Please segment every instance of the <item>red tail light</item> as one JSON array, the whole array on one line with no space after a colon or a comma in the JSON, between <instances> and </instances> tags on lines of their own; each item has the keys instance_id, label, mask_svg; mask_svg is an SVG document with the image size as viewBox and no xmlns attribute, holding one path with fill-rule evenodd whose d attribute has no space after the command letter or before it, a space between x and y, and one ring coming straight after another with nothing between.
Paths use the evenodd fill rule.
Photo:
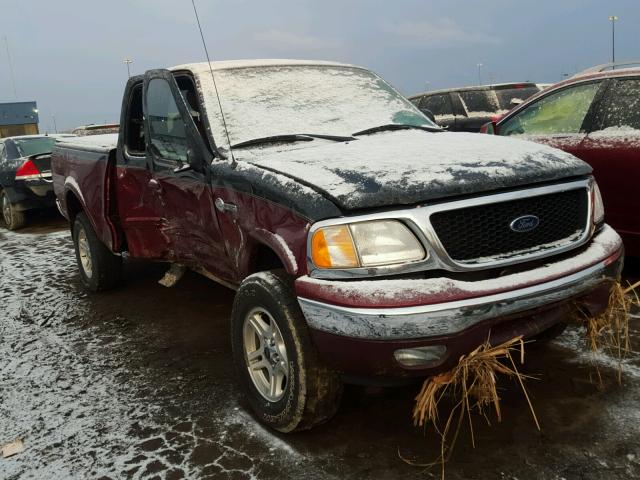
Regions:
<instances>
[{"instance_id":1,"label":"red tail light","mask_svg":"<svg viewBox=\"0 0 640 480\"><path fill-rule=\"evenodd\" d=\"M31 159L27 159L16 171L16 180L21 180L33 178L39 178L41 172L39 170L35 164Z\"/></svg>"}]
</instances>

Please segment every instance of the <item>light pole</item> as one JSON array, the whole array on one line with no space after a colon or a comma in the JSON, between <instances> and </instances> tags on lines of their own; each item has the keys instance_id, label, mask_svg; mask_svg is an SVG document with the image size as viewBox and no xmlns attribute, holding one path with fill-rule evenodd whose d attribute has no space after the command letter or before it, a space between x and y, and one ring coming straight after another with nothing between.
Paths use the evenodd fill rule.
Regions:
<instances>
[{"instance_id":1,"label":"light pole","mask_svg":"<svg viewBox=\"0 0 640 480\"><path fill-rule=\"evenodd\" d=\"M481 69L483 65L482 63L478 63L477 65L478 71L478 85L482 85L481 76Z\"/></svg>"},{"instance_id":2,"label":"light pole","mask_svg":"<svg viewBox=\"0 0 640 480\"><path fill-rule=\"evenodd\" d=\"M123 60L123 63L126 64L127 68L128 77L130 78L131 77L130 70L130 64L134 63L133 62L133 60L131 60L127 58L128 59Z\"/></svg>"},{"instance_id":3,"label":"light pole","mask_svg":"<svg viewBox=\"0 0 640 480\"><path fill-rule=\"evenodd\" d=\"M55 132L57 134L58 132L57 128L56 119L54 114L52 114L52 118Z\"/></svg>"},{"instance_id":4,"label":"light pole","mask_svg":"<svg viewBox=\"0 0 640 480\"><path fill-rule=\"evenodd\" d=\"M611 21L612 27L612 63L615 64L615 23L618 19L618 17L614 15L608 17L609 21Z\"/></svg>"}]
</instances>

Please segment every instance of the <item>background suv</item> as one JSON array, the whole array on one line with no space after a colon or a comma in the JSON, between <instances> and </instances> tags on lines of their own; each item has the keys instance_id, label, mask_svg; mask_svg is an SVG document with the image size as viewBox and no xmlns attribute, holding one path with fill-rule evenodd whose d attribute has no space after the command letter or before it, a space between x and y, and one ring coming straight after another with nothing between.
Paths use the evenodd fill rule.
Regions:
<instances>
[{"instance_id":1,"label":"background suv","mask_svg":"<svg viewBox=\"0 0 640 480\"><path fill-rule=\"evenodd\" d=\"M433 91L413 96L409 98L422 112L437 122L439 126L446 127L451 131L478 132L483 124L504 113L543 89L535 83L511 83L503 84L469 87Z\"/></svg>"}]
</instances>

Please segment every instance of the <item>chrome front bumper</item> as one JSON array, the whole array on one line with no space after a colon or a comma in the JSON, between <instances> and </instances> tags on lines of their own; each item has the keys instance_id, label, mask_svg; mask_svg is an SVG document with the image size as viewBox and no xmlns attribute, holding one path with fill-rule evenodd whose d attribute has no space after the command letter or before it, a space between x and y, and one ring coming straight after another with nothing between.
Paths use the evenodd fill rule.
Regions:
<instances>
[{"instance_id":1,"label":"chrome front bumper","mask_svg":"<svg viewBox=\"0 0 640 480\"><path fill-rule=\"evenodd\" d=\"M617 279L621 270L622 258L622 243L619 236L606 225L592 240L588 248L572 257L526 272L527 284L523 285L521 273L473 283L473 291L491 290L496 284L509 285L513 276L512 289L482 296L474 296L470 293L467 298L445 302L395 308L343 306L328 303L314 299L299 297L299 303L310 327L327 333L354 338L374 340L403 340L455 334L485 320L521 313L585 294L604 282ZM363 298L371 294L370 290L362 293ZM366 283L373 284L378 280L372 280ZM441 293L433 291L435 297Z\"/></svg>"}]
</instances>

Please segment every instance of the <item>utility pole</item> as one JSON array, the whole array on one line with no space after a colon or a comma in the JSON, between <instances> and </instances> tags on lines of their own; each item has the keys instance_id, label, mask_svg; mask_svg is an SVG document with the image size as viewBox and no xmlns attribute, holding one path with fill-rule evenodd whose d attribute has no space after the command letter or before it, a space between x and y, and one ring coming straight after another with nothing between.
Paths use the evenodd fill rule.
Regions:
<instances>
[{"instance_id":1,"label":"utility pole","mask_svg":"<svg viewBox=\"0 0 640 480\"><path fill-rule=\"evenodd\" d=\"M133 60L131 60L127 58L123 62L125 65L126 63L128 76L129 78L131 77L130 70L130 64L134 63L133 62Z\"/></svg>"},{"instance_id":2,"label":"utility pole","mask_svg":"<svg viewBox=\"0 0 640 480\"><path fill-rule=\"evenodd\" d=\"M615 64L615 23L618 19L618 17L614 15L608 17L609 21L611 21L612 27L612 63Z\"/></svg>"},{"instance_id":3,"label":"utility pole","mask_svg":"<svg viewBox=\"0 0 640 480\"><path fill-rule=\"evenodd\" d=\"M6 50L8 60L8 64L11 78L14 96L16 100L18 99L15 80L15 75L11 56L10 51L9 44L7 36L4 36L4 38Z\"/></svg>"},{"instance_id":4,"label":"utility pole","mask_svg":"<svg viewBox=\"0 0 640 480\"><path fill-rule=\"evenodd\" d=\"M54 114L52 114L52 118L55 132L56 134L58 133L56 119Z\"/></svg>"},{"instance_id":5,"label":"utility pole","mask_svg":"<svg viewBox=\"0 0 640 480\"><path fill-rule=\"evenodd\" d=\"M482 85L481 76L481 69L483 65L482 63L478 63L477 65L478 71L478 85Z\"/></svg>"}]
</instances>

